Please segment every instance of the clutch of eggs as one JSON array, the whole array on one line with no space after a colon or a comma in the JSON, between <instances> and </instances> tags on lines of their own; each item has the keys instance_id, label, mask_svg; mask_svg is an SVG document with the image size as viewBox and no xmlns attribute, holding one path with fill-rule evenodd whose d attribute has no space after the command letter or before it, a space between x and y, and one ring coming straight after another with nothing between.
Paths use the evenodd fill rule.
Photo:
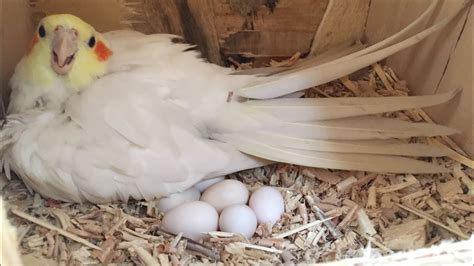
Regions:
<instances>
[{"instance_id":1,"label":"clutch of eggs","mask_svg":"<svg viewBox=\"0 0 474 266\"><path fill-rule=\"evenodd\" d=\"M251 239L259 223L269 223L274 224L280 217L284 211L284 201L279 191L271 187L265 186L260 188L251 195L249 201L249 192L244 184L240 181L228 179L226 180L220 177L200 182L193 187L183 192L171 195L160 200L158 207L165 215L162 222L162 228L166 231L176 234L182 232L184 237L198 241L205 237L208 232L215 231L220 227L221 231L239 234ZM199 191L205 190L199 200Z\"/></svg>"}]
</instances>

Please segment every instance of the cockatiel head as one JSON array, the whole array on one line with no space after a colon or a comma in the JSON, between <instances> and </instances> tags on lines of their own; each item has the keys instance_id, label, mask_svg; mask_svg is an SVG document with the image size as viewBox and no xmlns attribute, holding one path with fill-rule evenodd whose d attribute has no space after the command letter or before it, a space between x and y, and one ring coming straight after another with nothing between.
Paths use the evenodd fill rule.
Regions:
<instances>
[{"instance_id":1,"label":"cockatiel head","mask_svg":"<svg viewBox=\"0 0 474 266\"><path fill-rule=\"evenodd\" d=\"M91 84L96 79L106 73L107 62L112 53L105 40L92 26L75 16L66 14L48 16L41 20L37 27L30 45L24 57L17 67L12 81L13 97L19 94L27 101L31 101L30 97L24 97L28 95L43 97L42 101L47 101L48 97L52 97L56 94L64 94L68 91L77 91ZM12 105L32 105L24 103L16 103L16 99L12 99ZM13 107L9 109L26 109ZM52 90L66 90L64 92Z\"/></svg>"},{"instance_id":2,"label":"cockatiel head","mask_svg":"<svg viewBox=\"0 0 474 266\"><path fill-rule=\"evenodd\" d=\"M29 78L42 78L38 81L43 85L56 79L62 79L65 86L76 88L80 88L87 85L97 77L103 75L105 71L106 62L111 53L100 33L97 32L93 27L74 15L62 14L64 15L54 15L44 18L38 25L30 47L26 55L28 66L33 71L39 71L43 76L34 75Z\"/></svg>"}]
</instances>

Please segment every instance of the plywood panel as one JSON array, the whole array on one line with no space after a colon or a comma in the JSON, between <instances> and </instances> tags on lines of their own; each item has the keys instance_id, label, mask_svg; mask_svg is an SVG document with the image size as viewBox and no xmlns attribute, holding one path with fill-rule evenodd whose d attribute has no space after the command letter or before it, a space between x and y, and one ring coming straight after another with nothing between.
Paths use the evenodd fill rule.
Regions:
<instances>
[{"instance_id":1,"label":"plywood panel","mask_svg":"<svg viewBox=\"0 0 474 266\"><path fill-rule=\"evenodd\" d=\"M388 62L396 71L400 75L406 79L411 87L412 91L417 94L429 94L435 92L450 55L453 51L463 26L465 18L465 12L464 17L460 17L453 23L447 27L431 36L421 43L411 48L401 52L389 58ZM378 41L389 36L411 22L425 10L430 1L428 0L419 0L415 1L405 0L390 1L382 0L372 0L366 33L368 41L371 43ZM428 21L422 25L424 27L445 16L452 13L454 9L465 0L442 0L440 5Z\"/></svg>"},{"instance_id":2,"label":"plywood panel","mask_svg":"<svg viewBox=\"0 0 474 266\"><path fill-rule=\"evenodd\" d=\"M43 17L47 15L54 14L69 13L80 17L95 27L98 31L102 32L119 29L128 27L127 25L121 22L123 14L126 10L126 6L122 5L121 0L59 0L30 0L30 4L32 7L35 22L37 22Z\"/></svg>"},{"instance_id":3,"label":"plywood panel","mask_svg":"<svg viewBox=\"0 0 474 266\"><path fill-rule=\"evenodd\" d=\"M450 90L454 88L463 88L462 94L453 101L446 105L426 110L441 123L451 126L460 130L461 134L452 137L455 141L463 144L464 148L472 157L474 153L473 149L474 121L474 109L473 74L474 76L473 61L473 8L472 8L462 34L458 41L454 50L450 57L447 67L438 86L438 92L442 92Z\"/></svg>"},{"instance_id":4,"label":"plywood panel","mask_svg":"<svg viewBox=\"0 0 474 266\"><path fill-rule=\"evenodd\" d=\"M350 0L330 0L327 10L313 40L313 43L311 49L311 54L315 55L327 51L332 47L346 44L348 45L360 39L363 35L368 14L370 0L360 0L356 1Z\"/></svg>"},{"instance_id":5,"label":"plywood panel","mask_svg":"<svg viewBox=\"0 0 474 266\"><path fill-rule=\"evenodd\" d=\"M5 99L9 90L7 85L10 77L13 72L15 66L24 54L29 43L32 37L33 26L31 20L31 16L28 4L26 0L0 0L0 83L0 87L3 98Z\"/></svg>"},{"instance_id":6,"label":"plywood panel","mask_svg":"<svg viewBox=\"0 0 474 266\"><path fill-rule=\"evenodd\" d=\"M451 126L463 132L453 138L472 156L473 152L472 141L472 120L465 116L472 117L472 75L457 75L460 80L454 83L454 78L445 81L450 67L453 74L466 67L468 72L472 70L472 51L467 54L465 50L453 64L455 53L461 53L459 49L461 33L463 33L463 37L472 40L472 32L467 32L464 28L468 14L467 10L457 17L455 21L442 30L434 34L421 43L411 48L401 52L389 58L387 62L399 75L407 81L413 93L418 94L431 94L443 90L452 89L461 84L465 92L462 97L449 105L427 110L433 117L435 121ZM372 0L370 8L366 31L368 41L372 43L387 37L407 25L423 12L431 0L419 0L415 1L407 0ZM442 0L440 4L429 20L424 23L423 27L453 12L465 0Z\"/></svg>"},{"instance_id":7,"label":"plywood panel","mask_svg":"<svg viewBox=\"0 0 474 266\"><path fill-rule=\"evenodd\" d=\"M413 1L409 0L371 0L366 29L366 35L368 43L374 43L380 41L389 36L395 33L417 18L428 6L432 0L417 0ZM423 27L428 24L428 20L421 26ZM418 28L417 30L422 28Z\"/></svg>"}]
</instances>

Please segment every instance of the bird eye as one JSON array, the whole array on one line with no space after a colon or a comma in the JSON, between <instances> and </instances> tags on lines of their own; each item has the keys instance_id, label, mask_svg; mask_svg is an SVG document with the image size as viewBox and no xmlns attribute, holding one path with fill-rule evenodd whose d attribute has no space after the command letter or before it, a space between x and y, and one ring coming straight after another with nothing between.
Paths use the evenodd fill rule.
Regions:
<instances>
[{"instance_id":1,"label":"bird eye","mask_svg":"<svg viewBox=\"0 0 474 266\"><path fill-rule=\"evenodd\" d=\"M93 36L89 39L88 43L89 47L93 48L95 46L96 42L96 40L94 36Z\"/></svg>"},{"instance_id":2,"label":"bird eye","mask_svg":"<svg viewBox=\"0 0 474 266\"><path fill-rule=\"evenodd\" d=\"M38 29L38 33L41 38L45 37L46 35L46 31L43 25L41 25Z\"/></svg>"}]
</instances>

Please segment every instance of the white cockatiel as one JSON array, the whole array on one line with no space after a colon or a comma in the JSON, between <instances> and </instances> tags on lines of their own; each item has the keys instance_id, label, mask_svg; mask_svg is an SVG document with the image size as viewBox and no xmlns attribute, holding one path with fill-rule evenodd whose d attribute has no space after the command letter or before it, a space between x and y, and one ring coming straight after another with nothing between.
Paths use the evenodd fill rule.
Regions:
<instances>
[{"instance_id":1,"label":"white cockatiel","mask_svg":"<svg viewBox=\"0 0 474 266\"><path fill-rule=\"evenodd\" d=\"M407 157L444 156L447 152L432 146L399 142L397 138L446 135L456 133L452 129L432 124L406 122L370 115L382 112L435 105L451 99L457 92L421 97L355 98L323 99L277 98L338 78L375 62L426 37L433 27L396 45L372 48L345 57L346 61L336 61L318 65L310 60L295 69L265 76L239 74L230 69L207 63L185 44L173 43L173 35L146 35L131 31L120 31L100 34L91 26L73 15L53 15L43 19L39 24L30 49L17 67L11 82L13 91L8 111L8 121L1 131L2 161L7 174L12 170L20 176L29 188L54 199L78 202L88 201L97 202L126 201L131 198L148 200L184 190L201 180L263 165L276 161L318 167L368 171L426 173L448 171L442 167Z\"/></svg>"}]
</instances>

